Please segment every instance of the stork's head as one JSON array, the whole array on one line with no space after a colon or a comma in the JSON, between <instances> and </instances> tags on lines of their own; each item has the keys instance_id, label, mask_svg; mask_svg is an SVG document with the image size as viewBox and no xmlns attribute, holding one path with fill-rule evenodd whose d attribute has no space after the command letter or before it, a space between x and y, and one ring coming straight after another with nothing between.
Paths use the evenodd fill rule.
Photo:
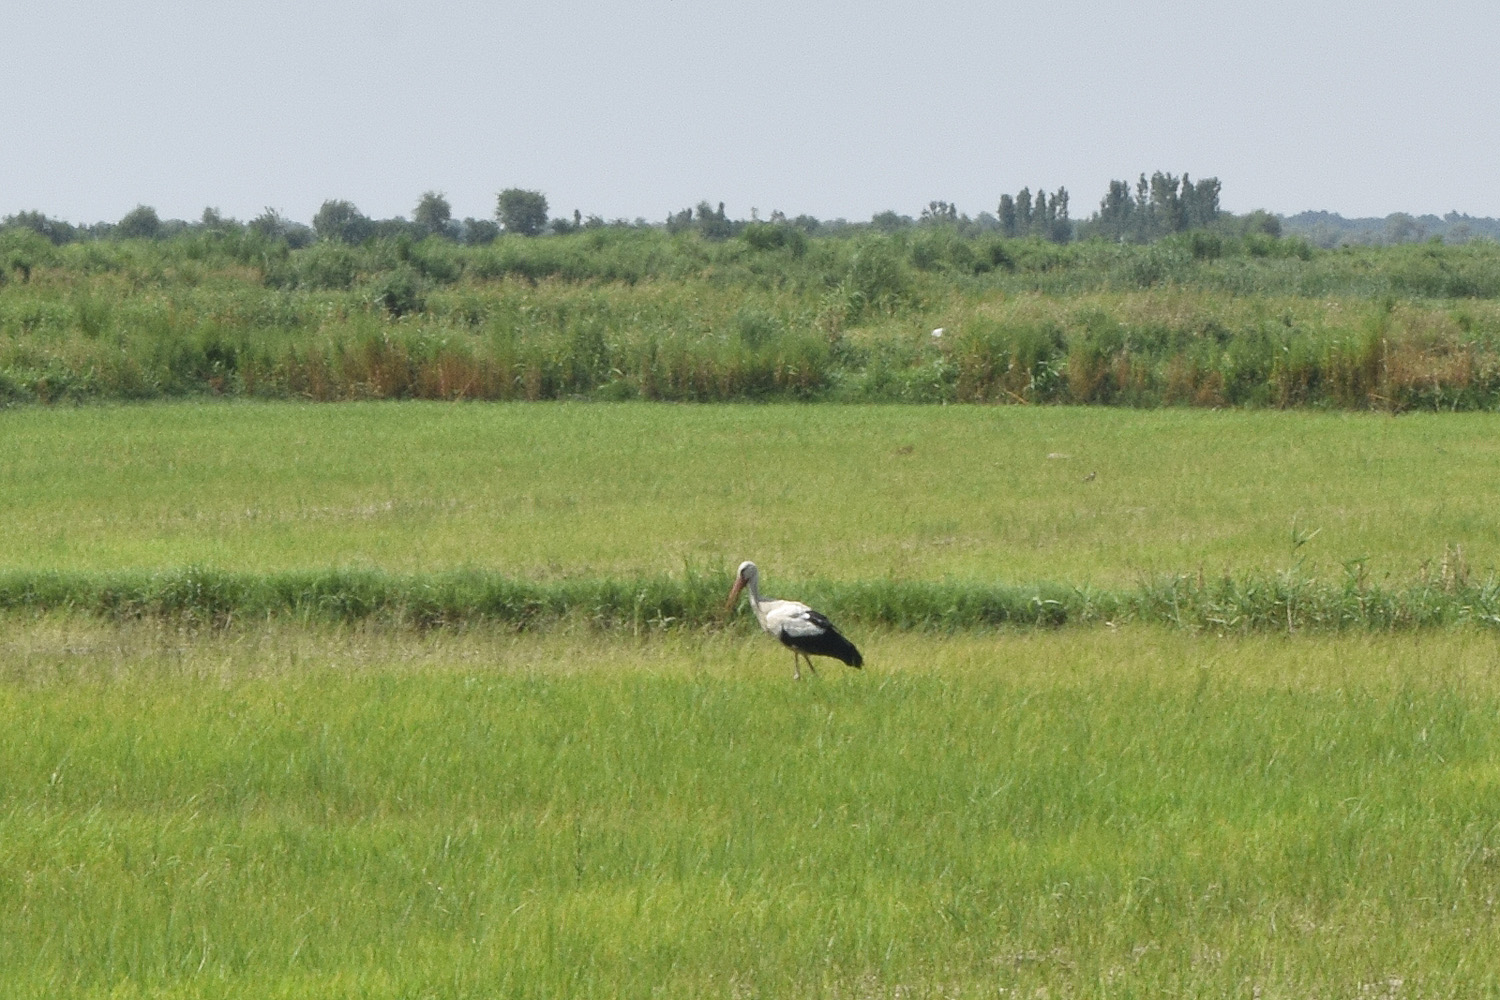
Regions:
<instances>
[{"instance_id":1,"label":"stork's head","mask_svg":"<svg viewBox=\"0 0 1500 1000\"><path fill-rule=\"evenodd\" d=\"M727 610L733 608L739 594L744 587L750 586L754 592L754 585L758 575L758 570L754 563L750 561L740 563L726 606Z\"/></svg>"}]
</instances>

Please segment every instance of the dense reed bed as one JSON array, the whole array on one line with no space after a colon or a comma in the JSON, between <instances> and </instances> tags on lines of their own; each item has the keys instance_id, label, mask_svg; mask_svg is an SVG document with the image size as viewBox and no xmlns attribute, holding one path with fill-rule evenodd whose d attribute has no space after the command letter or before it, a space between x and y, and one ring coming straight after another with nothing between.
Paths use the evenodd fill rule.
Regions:
<instances>
[{"instance_id":1,"label":"dense reed bed","mask_svg":"<svg viewBox=\"0 0 1500 1000\"><path fill-rule=\"evenodd\" d=\"M374 398L487 399L810 400L1429 409L1487 409L1500 402L1500 249L1490 242L1316 251L1297 241L1196 233L1144 246L1007 240L935 227L885 235L712 242L693 235L622 228L464 248L439 239L374 241L358 248L325 241L296 251L245 232L53 247L33 234L4 233L11 264L0 287L0 402L220 395L329 401Z\"/></svg>"}]
</instances>

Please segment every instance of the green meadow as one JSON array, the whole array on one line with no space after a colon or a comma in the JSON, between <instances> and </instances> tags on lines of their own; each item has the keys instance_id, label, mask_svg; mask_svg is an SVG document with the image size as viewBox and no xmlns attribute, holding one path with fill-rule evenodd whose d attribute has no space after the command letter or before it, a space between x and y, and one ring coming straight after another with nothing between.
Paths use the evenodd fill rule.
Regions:
<instances>
[{"instance_id":1,"label":"green meadow","mask_svg":"<svg viewBox=\"0 0 1500 1000\"><path fill-rule=\"evenodd\" d=\"M329 405L218 402L0 410L0 596L58 577L64 599L0 612L0 992L45 998L478 997L1467 997L1500 993L1500 683L1492 494L1499 437L1494 415L993 407L398 403ZM158 578L191 603L195 588L343 572L420 591L492 573L555 594L597 594L637 579L677 581L702 613L673 622L575 612L524 620L194 616L160 608L110 617L68 603L69 585ZM1463 611L1391 625L1306 630L1288 598L1251 628L1177 613L1175 584L1223 575L1250 582L1314 581L1353 607L1412 584ZM947 601L1006 584L1084 595L1142 588L1169 610L1115 621L1101 613L1056 627L940 627L862 611L861 599ZM756 558L769 593L812 597L846 627L868 661L794 684L788 653L715 609L734 564Z\"/></svg>"},{"instance_id":2,"label":"green meadow","mask_svg":"<svg viewBox=\"0 0 1500 1000\"><path fill-rule=\"evenodd\" d=\"M1313 638L1266 635L1231 640L1144 627L926 637L889 631L861 635L870 666L794 686L782 650L724 632L603 640L594 632L324 630L273 626L191 636L168 626L51 618L7 625L0 661L0 978L14 997L338 997L1481 996L1500 990L1500 955L1494 947L1500 889L1500 697L1493 638L1474 630Z\"/></svg>"},{"instance_id":3,"label":"green meadow","mask_svg":"<svg viewBox=\"0 0 1500 1000\"><path fill-rule=\"evenodd\" d=\"M1021 407L542 405L408 404L184 404L0 410L0 570L98 572L195 566L253 573L336 567L417 574L471 567L531 580L730 571L744 557L759 561L768 590L812 580L940 580L1118 586L1165 574L1279 572L1295 565L1314 575L1337 578L1355 567L1370 580L1409 580L1431 571L1454 549L1476 576L1494 569L1500 540L1492 499L1500 458L1500 419L1492 414L1383 414Z\"/></svg>"}]
</instances>

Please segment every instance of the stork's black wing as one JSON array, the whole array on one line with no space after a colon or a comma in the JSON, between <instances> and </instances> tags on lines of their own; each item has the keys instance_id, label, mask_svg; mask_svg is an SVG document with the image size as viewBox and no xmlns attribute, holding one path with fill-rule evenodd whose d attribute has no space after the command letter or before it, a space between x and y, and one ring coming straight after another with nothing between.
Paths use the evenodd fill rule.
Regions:
<instances>
[{"instance_id":1,"label":"stork's black wing","mask_svg":"<svg viewBox=\"0 0 1500 1000\"><path fill-rule=\"evenodd\" d=\"M837 659L854 668L860 668L864 660L856 647L834 627L827 617L816 611L809 609L795 615L785 622L779 633L778 637L782 643L805 654L826 656Z\"/></svg>"}]
</instances>

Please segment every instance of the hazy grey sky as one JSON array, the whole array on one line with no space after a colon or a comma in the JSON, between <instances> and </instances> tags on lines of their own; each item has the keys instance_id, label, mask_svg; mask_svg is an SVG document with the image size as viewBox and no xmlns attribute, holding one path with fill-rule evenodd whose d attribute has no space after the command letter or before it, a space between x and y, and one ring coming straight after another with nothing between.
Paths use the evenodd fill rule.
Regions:
<instances>
[{"instance_id":1,"label":"hazy grey sky","mask_svg":"<svg viewBox=\"0 0 1500 1000\"><path fill-rule=\"evenodd\" d=\"M444 191L458 216L491 216L498 190L512 185L544 191L553 212L654 219L701 200L724 201L731 216L781 211L860 220L887 208L914 215L932 198L950 201L969 214L994 210L1001 192L1066 185L1076 218L1094 210L1109 181L1159 169L1220 178L1230 211L1327 209L1351 216L1406 211L1500 216L1500 4L1492 0L1214 3L936 0L882 3L555 0L531 3L312 0L245 3L0 0L0 215L33 208L76 222L117 219L140 202L168 217L196 218L208 204L246 220L268 206L306 222L326 198L347 198L371 216L409 215L423 190Z\"/></svg>"}]
</instances>

